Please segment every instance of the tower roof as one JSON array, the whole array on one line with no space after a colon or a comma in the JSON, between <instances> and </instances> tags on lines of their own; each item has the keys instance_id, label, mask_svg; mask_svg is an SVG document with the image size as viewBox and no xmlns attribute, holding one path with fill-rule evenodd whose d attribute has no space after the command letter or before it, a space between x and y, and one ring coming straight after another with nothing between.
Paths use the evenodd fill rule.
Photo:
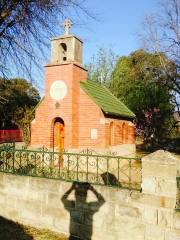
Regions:
<instances>
[{"instance_id":1,"label":"tower roof","mask_svg":"<svg viewBox=\"0 0 180 240\"><path fill-rule=\"evenodd\" d=\"M105 114L119 117L134 118L135 118L135 114L124 104L118 99L105 87L99 84L92 81L87 81L85 82L81 82L80 85L83 91L100 107Z\"/></svg>"}]
</instances>

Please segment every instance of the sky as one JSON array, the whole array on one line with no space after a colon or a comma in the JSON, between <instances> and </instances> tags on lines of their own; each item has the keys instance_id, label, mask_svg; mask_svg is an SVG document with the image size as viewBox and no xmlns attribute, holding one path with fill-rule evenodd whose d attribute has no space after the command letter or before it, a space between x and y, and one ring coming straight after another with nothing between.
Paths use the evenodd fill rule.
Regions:
<instances>
[{"instance_id":1,"label":"sky","mask_svg":"<svg viewBox=\"0 0 180 240\"><path fill-rule=\"evenodd\" d=\"M85 15L78 11L79 13L79 19L76 14L75 18L74 16L75 21L71 30L70 31L81 39L82 39L84 43L83 50L83 64L91 62L92 57L97 54L99 48L102 47L106 49L112 49L117 56L127 55L141 47L138 38L138 33L142 28L142 22L146 14L156 12L158 8L157 0L89 0L85 0L85 5L84 5L87 10L94 18L89 18ZM37 83L39 83L35 86L39 89L41 96L43 96L44 88L44 79L43 74L37 76ZM60 27L60 23L57 21L57 25L53 27L57 30L57 36L63 34L63 28ZM42 70L44 65L48 63L50 59L50 43L49 45L49 49L47 52L47 59L42 62ZM73 16L69 16L70 18Z\"/></svg>"},{"instance_id":2,"label":"sky","mask_svg":"<svg viewBox=\"0 0 180 240\"><path fill-rule=\"evenodd\" d=\"M142 23L143 19L146 14L156 12L158 7L157 0L110 0L87 0L86 3L87 8L90 13L95 16L96 20L88 19L85 24L79 25L75 23L71 31L73 33L80 37L84 41L83 58L83 62L86 63L90 61L93 55L97 53L97 52L100 47L107 48L112 48L117 55L127 55L140 47L140 43L138 39L138 32L142 27Z\"/></svg>"}]
</instances>

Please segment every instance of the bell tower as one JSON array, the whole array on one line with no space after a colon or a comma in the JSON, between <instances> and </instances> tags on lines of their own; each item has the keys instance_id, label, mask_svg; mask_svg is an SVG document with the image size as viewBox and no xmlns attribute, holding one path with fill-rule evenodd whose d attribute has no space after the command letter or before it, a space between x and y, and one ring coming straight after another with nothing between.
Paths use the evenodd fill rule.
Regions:
<instances>
[{"instance_id":1,"label":"bell tower","mask_svg":"<svg viewBox=\"0 0 180 240\"><path fill-rule=\"evenodd\" d=\"M72 25L72 22L68 19L66 19L63 25L64 27L65 32L64 35L57 37L53 38L51 41L51 64L59 64L69 62L75 62L81 64L82 64L82 48L83 42L77 37L69 33L69 30Z\"/></svg>"},{"instance_id":2,"label":"bell tower","mask_svg":"<svg viewBox=\"0 0 180 240\"><path fill-rule=\"evenodd\" d=\"M31 145L42 145L53 148L57 146L60 148L77 148L79 143L79 119L80 97L80 81L87 81L87 71L82 64L82 49L83 43L79 38L74 35L69 33L70 28L72 24L71 20L66 19L63 25L64 29L64 35L56 37L51 40L51 58L49 64L45 65L45 95L43 100L37 108L35 119L31 126L32 127L31 136Z\"/></svg>"}]
</instances>

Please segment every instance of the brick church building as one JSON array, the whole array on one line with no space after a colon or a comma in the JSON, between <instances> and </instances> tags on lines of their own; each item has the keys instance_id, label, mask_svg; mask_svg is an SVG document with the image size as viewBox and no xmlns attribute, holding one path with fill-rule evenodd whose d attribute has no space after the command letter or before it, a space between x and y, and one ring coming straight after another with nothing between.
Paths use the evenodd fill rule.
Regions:
<instances>
[{"instance_id":1,"label":"brick church building","mask_svg":"<svg viewBox=\"0 0 180 240\"><path fill-rule=\"evenodd\" d=\"M31 146L45 146L49 148L54 148L58 147L68 149L88 148L105 149L123 144L134 144L134 126L132 122L135 115L105 87L97 83L87 80L87 71L82 64L82 40L66 31L64 35L51 39L51 62L45 66L45 95L35 110L35 118L31 124Z\"/></svg>"}]
</instances>

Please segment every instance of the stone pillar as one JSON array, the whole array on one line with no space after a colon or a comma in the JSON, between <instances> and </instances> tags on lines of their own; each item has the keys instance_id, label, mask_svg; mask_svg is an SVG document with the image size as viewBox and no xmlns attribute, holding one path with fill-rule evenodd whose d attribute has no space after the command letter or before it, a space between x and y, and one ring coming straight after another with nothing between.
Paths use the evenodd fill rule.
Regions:
<instances>
[{"instance_id":1,"label":"stone pillar","mask_svg":"<svg viewBox=\"0 0 180 240\"><path fill-rule=\"evenodd\" d=\"M172 238L170 229L173 228L173 224L174 212L176 203L177 189L176 174L177 176L177 159L173 155L168 152L160 150L153 153L142 158L142 192L145 206L143 213L143 220L146 224L146 228L145 239L150 240L174 240L179 239L180 235L178 230L178 233L175 232L174 238Z\"/></svg>"},{"instance_id":2,"label":"stone pillar","mask_svg":"<svg viewBox=\"0 0 180 240\"><path fill-rule=\"evenodd\" d=\"M164 197L169 197L174 199L174 200L175 202L177 192L177 184L176 180L177 172L177 160L173 155L168 152L161 150L160 150L153 153L142 158L142 192L144 193L151 194ZM174 205L171 207L175 207L175 203L174 201Z\"/></svg>"}]
</instances>

